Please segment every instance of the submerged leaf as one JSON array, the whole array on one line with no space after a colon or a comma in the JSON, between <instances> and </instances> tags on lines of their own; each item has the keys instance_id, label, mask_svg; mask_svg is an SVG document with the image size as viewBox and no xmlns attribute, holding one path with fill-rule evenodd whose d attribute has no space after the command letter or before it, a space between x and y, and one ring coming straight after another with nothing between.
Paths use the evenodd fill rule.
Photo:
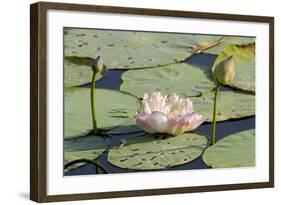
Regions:
<instances>
[{"instance_id":1,"label":"submerged leaf","mask_svg":"<svg viewBox=\"0 0 281 205\"><path fill-rule=\"evenodd\" d=\"M173 137L169 137L165 139L158 139L154 136L148 134L144 136L136 137L132 138L127 141L125 145L112 148L109 152L108 157L108 161L114 165L123 168L139 170L154 170L163 169L187 163L199 157L207 145L207 138L201 135L192 133L186 133Z\"/></svg>"},{"instance_id":2,"label":"submerged leaf","mask_svg":"<svg viewBox=\"0 0 281 205\"><path fill-rule=\"evenodd\" d=\"M139 108L140 105L138 99L132 96L119 92L110 90L102 89L95 89L96 103L96 108L97 125L99 129L107 130L120 125L129 125L134 124L133 116ZM93 126L92 123L91 107L90 102L90 88L65 88L64 101L64 138L72 138L85 135L91 131Z\"/></svg>"},{"instance_id":3,"label":"submerged leaf","mask_svg":"<svg viewBox=\"0 0 281 205\"><path fill-rule=\"evenodd\" d=\"M219 141L213 145L207 148L203 156L203 161L209 166L213 168L221 168L244 167L250 167L255 166L255 129L240 132L227 136Z\"/></svg>"}]
</instances>

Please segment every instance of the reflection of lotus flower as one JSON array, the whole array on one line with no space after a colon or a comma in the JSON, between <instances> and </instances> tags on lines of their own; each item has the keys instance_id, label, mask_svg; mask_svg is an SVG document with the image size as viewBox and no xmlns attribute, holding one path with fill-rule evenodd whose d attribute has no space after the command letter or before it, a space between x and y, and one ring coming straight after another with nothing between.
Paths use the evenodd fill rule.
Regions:
<instances>
[{"instance_id":1,"label":"reflection of lotus flower","mask_svg":"<svg viewBox=\"0 0 281 205\"><path fill-rule=\"evenodd\" d=\"M135 116L137 124L144 130L149 133L166 133L174 135L177 135L187 131L190 131L195 129L205 121L204 117L197 113L193 112L193 107L192 103L189 99L180 97L175 94L169 95L163 95L158 91L149 96L145 92L142 103L142 109Z\"/></svg>"}]
</instances>

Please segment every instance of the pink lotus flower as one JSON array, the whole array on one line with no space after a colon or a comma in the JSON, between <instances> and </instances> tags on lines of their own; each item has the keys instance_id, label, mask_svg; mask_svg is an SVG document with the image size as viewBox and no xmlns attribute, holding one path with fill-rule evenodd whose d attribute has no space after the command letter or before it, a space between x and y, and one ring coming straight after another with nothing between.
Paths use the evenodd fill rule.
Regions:
<instances>
[{"instance_id":1,"label":"pink lotus flower","mask_svg":"<svg viewBox=\"0 0 281 205\"><path fill-rule=\"evenodd\" d=\"M169 95L163 95L158 91L149 96L145 92L142 103L142 107L140 111L135 115L136 123L145 131L149 133L167 133L173 135L178 135L188 131L194 130L205 121L205 118L201 115L193 111L192 101L187 98L183 98L175 94Z\"/></svg>"}]
</instances>

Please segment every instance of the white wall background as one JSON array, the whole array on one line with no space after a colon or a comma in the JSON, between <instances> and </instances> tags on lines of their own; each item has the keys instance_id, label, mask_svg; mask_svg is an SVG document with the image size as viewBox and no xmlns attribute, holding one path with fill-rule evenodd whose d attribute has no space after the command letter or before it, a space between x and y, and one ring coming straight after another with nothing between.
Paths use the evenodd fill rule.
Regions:
<instances>
[{"instance_id":1,"label":"white wall background","mask_svg":"<svg viewBox=\"0 0 281 205\"><path fill-rule=\"evenodd\" d=\"M29 4L35 1L17 0L1 1L0 13L1 17L0 46L0 118L0 192L1 190L0 199L1 204L14 204L18 205L33 204L29 199L29 100ZM231 13L257 15L266 15L275 16L275 91L275 121L276 128L275 133L276 161L276 187L272 189L246 190L189 194L162 196L99 200L93 201L65 202L59 204L90 204L94 203L98 205L119 204L145 204L149 203L158 204L201 204L205 203L218 205L223 204L231 205L244 204L279 204L281 193L281 181L280 177L281 165L280 158L281 154L280 147L280 139L281 131L280 127L281 117L280 119L281 111L280 107L281 93L279 89L281 86L281 81L277 76L281 77L279 68L281 64L280 55L281 18L280 7L277 0L232 0L162 0L76 0L72 1L60 0L62 2L70 2L92 4L155 8L166 9Z\"/></svg>"}]
</instances>

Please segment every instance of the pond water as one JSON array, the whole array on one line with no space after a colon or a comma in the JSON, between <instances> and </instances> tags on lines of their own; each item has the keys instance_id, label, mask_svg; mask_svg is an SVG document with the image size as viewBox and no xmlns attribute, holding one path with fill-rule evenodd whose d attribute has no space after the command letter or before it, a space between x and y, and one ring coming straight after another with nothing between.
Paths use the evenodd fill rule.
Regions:
<instances>
[{"instance_id":1,"label":"pond water","mask_svg":"<svg viewBox=\"0 0 281 205\"><path fill-rule=\"evenodd\" d=\"M222 122L217 122L216 133L217 140L221 139L226 136L241 131L255 128L255 117L250 117L237 120L230 120ZM106 76L100 80L96 82L96 88L103 88L115 90L119 90L119 88L122 82L121 77L122 73L126 71L122 70L108 70ZM205 54L197 54L186 60L189 64L195 64L210 69L216 57L217 56ZM202 169L206 169L210 168L202 161L202 157L200 157L187 164L180 165L166 169L163 171L172 170L183 170ZM141 172L136 170L123 169L113 165L107 161L107 151L97 158L103 166L107 168L111 173L118 173ZM65 176L78 175L83 175L96 174L96 170L95 165L87 164L83 166L65 173ZM106 138L110 148L117 145L122 141L136 136L136 133L134 136L126 135L115 135L111 138ZM212 123L205 123L195 130L200 132L204 135L208 137L209 141L211 140L211 135ZM92 84L87 84L82 87L90 87ZM222 88L222 90L226 90L229 88Z\"/></svg>"}]
</instances>

